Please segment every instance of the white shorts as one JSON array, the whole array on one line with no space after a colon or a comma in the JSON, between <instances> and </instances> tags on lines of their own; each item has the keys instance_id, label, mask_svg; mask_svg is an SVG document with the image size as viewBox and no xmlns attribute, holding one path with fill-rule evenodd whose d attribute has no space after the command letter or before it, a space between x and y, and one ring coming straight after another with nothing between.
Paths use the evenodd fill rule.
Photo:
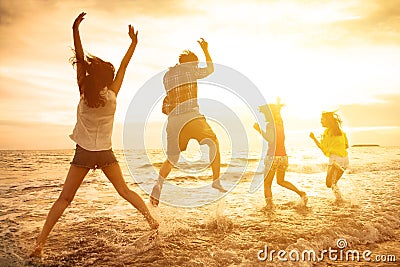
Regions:
<instances>
[{"instance_id":1,"label":"white shorts","mask_svg":"<svg viewBox=\"0 0 400 267\"><path fill-rule=\"evenodd\" d=\"M349 161L348 156L344 157L341 157L337 155L333 154L331 154L329 158L329 165L331 165L335 162L339 164L343 169L346 169L349 165Z\"/></svg>"}]
</instances>

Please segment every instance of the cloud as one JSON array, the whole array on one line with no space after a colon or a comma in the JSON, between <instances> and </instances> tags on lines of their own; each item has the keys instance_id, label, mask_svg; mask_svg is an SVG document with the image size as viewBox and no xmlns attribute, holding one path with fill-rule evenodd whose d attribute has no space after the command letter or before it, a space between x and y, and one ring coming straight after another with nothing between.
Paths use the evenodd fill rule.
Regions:
<instances>
[{"instance_id":1,"label":"cloud","mask_svg":"<svg viewBox=\"0 0 400 267\"><path fill-rule=\"evenodd\" d=\"M55 123L59 122L68 123L73 121L75 117L75 110L77 102L79 98L79 92L75 85L70 85L71 93L67 93L57 89L55 85L61 86L63 82L56 78L35 76L24 73L18 77L12 77L4 75L0 71L0 78L2 82L0 86L0 120L31 122L51 123Z\"/></svg>"},{"instance_id":2,"label":"cloud","mask_svg":"<svg viewBox=\"0 0 400 267\"><path fill-rule=\"evenodd\" d=\"M39 20L42 16L52 17L53 14L59 14L66 11L67 12L74 10L77 16L82 11L102 12L110 14L115 18L123 16L133 17L137 16L166 17L186 16L192 14L192 6L185 1L177 0L154 0L150 1L140 0L118 0L112 1L94 0L80 1L66 0L68 1L58 0L49 1L43 0L27 0L22 2L20 1L0 1L0 25L10 25L18 20L34 17Z\"/></svg>"},{"instance_id":3,"label":"cloud","mask_svg":"<svg viewBox=\"0 0 400 267\"><path fill-rule=\"evenodd\" d=\"M370 0L336 1L290 0L288 1L276 1L266 2L258 1L248 2L242 8L245 12L241 18L247 18L237 20L235 16L228 16L229 22L243 24L249 26L247 30L260 33L260 38L272 36L272 41L281 40L296 46L316 47L323 46L336 48L341 47L377 44L400 44L400 6L398 0ZM241 4L236 2L232 4L224 3L230 10Z\"/></svg>"},{"instance_id":4,"label":"cloud","mask_svg":"<svg viewBox=\"0 0 400 267\"><path fill-rule=\"evenodd\" d=\"M82 27L81 37L84 44L84 49L95 54L104 54L111 47L115 47L117 51L125 52L125 47L129 41L127 34L127 24L133 23L134 26L138 26L140 33L140 44L158 44L159 39L175 33L174 29L170 28L169 23L177 24L186 29L187 25L183 23L182 17L189 17L193 20L194 14L202 13L184 1L175 0L137 1L126 0L114 1L91 0L87 1L32 1L11 1L0 1L0 49L0 56L4 65L12 65L19 66L26 65L23 61L48 62L66 60L71 56L71 52L68 48L73 46L71 27L74 19L80 12L84 11L88 13L87 20ZM124 49L117 49L123 45Z\"/></svg>"},{"instance_id":5,"label":"cloud","mask_svg":"<svg viewBox=\"0 0 400 267\"><path fill-rule=\"evenodd\" d=\"M400 6L398 0L387 0L383 1L375 0L367 0L366 1L362 1L359 5L349 8L352 11L363 14L361 21L370 25L375 25L382 22L393 21L393 19L399 18L400 12ZM400 23L400 21L397 22Z\"/></svg>"},{"instance_id":6,"label":"cloud","mask_svg":"<svg viewBox=\"0 0 400 267\"><path fill-rule=\"evenodd\" d=\"M341 106L339 111L343 118L346 126L357 127L363 127L386 126L400 126L399 113L400 115L400 94L395 94L391 95L382 95L377 97L377 102L364 104L355 104L345 105Z\"/></svg>"},{"instance_id":7,"label":"cloud","mask_svg":"<svg viewBox=\"0 0 400 267\"><path fill-rule=\"evenodd\" d=\"M345 10L353 19L338 21L331 24L328 28L332 35L338 34L335 44L348 44L352 42L358 43L367 41L368 43L391 44L396 45L400 43L400 5L398 0L387 0L383 1L375 0L358 1L355 5L348 6Z\"/></svg>"},{"instance_id":8,"label":"cloud","mask_svg":"<svg viewBox=\"0 0 400 267\"><path fill-rule=\"evenodd\" d=\"M130 16L132 17L141 15L142 16L148 16L156 18L165 17L190 16L192 9L185 1L177 0L155 0L151 1L135 0L101 1L103 0L93 0L87 2L87 7L92 7L96 9L108 13L113 15L111 16Z\"/></svg>"},{"instance_id":9,"label":"cloud","mask_svg":"<svg viewBox=\"0 0 400 267\"><path fill-rule=\"evenodd\" d=\"M36 16L36 18L40 18L41 13L40 10L43 10L43 7L48 10L52 10L55 6L56 1L34 1L25 1L24 2L18 1L0 1L0 26L11 26L17 22L26 18L27 17L31 17L34 13Z\"/></svg>"},{"instance_id":10,"label":"cloud","mask_svg":"<svg viewBox=\"0 0 400 267\"><path fill-rule=\"evenodd\" d=\"M399 125L394 114L400 114L395 102L400 100L398 94L398 58L400 4L393 0L360 0L338 1L298 0L272 1L214 0L194 1L168 0L122 0L110 1L94 0L76 1L46 0L0 1L0 57L2 61L0 69L0 121L20 121L24 126L26 121L46 123L73 124L78 100L75 71L67 61L72 54L69 48L73 45L71 28L74 18L82 11L89 13L81 29L81 36L85 50L110 61L117 67L129 44L126 25L131 23L139 29L139 43L123 84L118 109L121 115L136 91L148 78L176 62L177 56L182 49L195 49L202 53L195 40L203 34L210 44L210 51L215 61L238 69L250 77L265 89L267 97L276 92L290 99L301 100L303 96L313 94L313 100L333 102L330 92L340 96L335 103L363 102L372 95L394 93L390 96L380 96L375 103L343 105L340 110L345 120L345 126ZM294 118L292 123L288 120L287 127L311 128L314 124ZM26 129L34 129L36 125L29 125ZM319 117L314 122L319 127ZM17 125L7 128L16 129Z\"/></svg>"}]
</instances>

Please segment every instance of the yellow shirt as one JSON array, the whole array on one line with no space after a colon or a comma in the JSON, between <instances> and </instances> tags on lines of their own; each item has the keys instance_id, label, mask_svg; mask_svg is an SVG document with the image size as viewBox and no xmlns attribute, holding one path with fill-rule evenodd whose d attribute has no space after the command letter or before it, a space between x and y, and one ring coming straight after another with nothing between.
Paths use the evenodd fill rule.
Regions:
<instances>
[{"instance_id":1,"label":"yellow shirt","mask_svg":"<svg viewBox=\"0 0 400 267\"><path fill-rule=\"evenodd\" d=\"M334 136L329 129L326 129L322 137L321 141L321 145L323 153L328 157L332 154L338 155L338 156L342 157L346 157L348 154L347 150L348 146L348 140L346 135L342 130L342 135L340 136Z\"/></svg>"}]
</instances>

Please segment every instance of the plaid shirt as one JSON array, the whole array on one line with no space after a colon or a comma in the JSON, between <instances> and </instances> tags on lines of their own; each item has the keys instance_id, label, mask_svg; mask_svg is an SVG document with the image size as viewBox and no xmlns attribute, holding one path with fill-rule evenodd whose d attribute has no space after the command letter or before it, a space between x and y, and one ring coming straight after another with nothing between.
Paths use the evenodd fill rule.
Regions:
<instances>
[{"instance_id":1,"label":"plaid shirt","mask_svg":"<svg viewBox=\"0 0 400 267\"><path fill-rule=\"evenodd\" d=\"M169 115L176 115L192 111L198 109L197 90L198 90L197 79L205 78L212 73L212 69L210 67L200 68L196 64L190 63L178 64L168 70L164 76L163 81L166 92L166 96L163 102L162 113Z\"/></svg>"}]
</instances>

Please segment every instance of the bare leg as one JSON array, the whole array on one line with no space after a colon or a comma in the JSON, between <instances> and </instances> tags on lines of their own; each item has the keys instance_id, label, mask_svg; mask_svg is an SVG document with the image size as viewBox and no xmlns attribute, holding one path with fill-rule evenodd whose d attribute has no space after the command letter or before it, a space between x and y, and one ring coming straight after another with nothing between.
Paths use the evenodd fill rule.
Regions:
<instances>
[{"instance_id":1,"label":"bare leg","mask_svg":"<svg viewBox=\"0 0 400 267\"><path fill-rule=\"evenodd\" d=\"M342 176L344 172L344 171L340 166L338 167L333 164L328 167L327 182L327 186L331 188L335 196L337 201L341 201L343 199L340 192L339 188L337 186L337 182ZM330 186L328 186L328 184L330 181ZM329 175L329 179L328 177Z\"/></svg>"},{"instance_id":2,"label":"bare leg","mask_svg":"<svg viewBox=\"0 0 400 267\"><path fill-rule=\"evenodd\" d=\"M264 177L264 194L267 207L268 208L272 208L273 206L272 196L272 192L271 187L273 179L275 175L275 171L273 170L269 170L268 174Z\"/></svg>"},{"instance_id":3,"label":"bare leg","mask_svg":"<svg viewBox=\"0 0 400 267\"><path fill-rule=\"evenodd\" d=\"M67 207L72 201L78 189L89 170L88 168L84 168L71 165L68 173L61 193L59 197L53 205L48 214L45 223L41 232L37 240L37 244L34 250L30 255L30 257L39 256L41 255L43 247L49 234L56 223Z\"/></svg>"},{"instance_id":4,"label":"bare leg","mask_svg":"<svg viewBox=\"0 0 400 267\"><path fill-rule=\"evenodd\" d=\"M331 188L332 185L337 183L337 182L342 176L344 172L340 169L336 167L333 165L329 165L328 168L326 179L326 186L329 188Z\"/></svg>"},{"instance_id":5,"label":"bare leg","mask_svg":"<svg viewBox=\"0 0 400 267\"><path fill-rule=\"evenodd\" d=\"M337 184L337 183L342 176L344 172L344 170L340 165L335 162L334 163L332 166L333 166L335 170L334 173L333 184Z\"/></svg>"},{"instance_id":6,"label":"bare leg","mask_svg":"<svg viewBox=\"0 0 400 267\"><path fill-rule=\"evenodd\" d=\"M306 206L308 201L308 198L305 192L303 191L298 190L296 186L295 186L291 183L289 181L285 181L284 179L285 175L285 171L283 170L279 170L278 168L277 173L277 182L279 185L284 187L295 192L301 197L301 201L303 206Z\"/></svg>"},{"instance_id":7,"label":"bare leg","mask_svg":"<svg viewBox=\"0 0 400 267\"><path fill-rule=\"evenodd\" d=\"M215 143L213 142L207 144L209 147L209 157L211 165L213 176L213 181L217 180L220 176L220 153L218 140L215 140Z\"/></svg>"},{"instance_id":8,"label":"bare leg","mask_svg":"<svg viewBox=\"0 0 400 267\"><path fill-rule=\"evenodd\" d=\"M162 165L160 169L159 174L163 179L166 179L171 171L173 167L173 164L167 159Z\"/></svg>"},{"instance_id":9,"label":"bare leg","mask_svg":"<svg viewBox=\"0 0 400 267\"><path fill-rule=\"evenodd\" d=\"M296 186L295 186L291 183L288 181L286 181L284 180L285 176L285 171L277 169L277 181L278 185L279 185L295 192L301 197L302 196L305 194L303 191L298 190Z\"/></svg>"},{"instance_id":10,"label":"bare leg","mask_svg":"<svg viewBox=\"0 0 400 267\"><path fill-rule=\"evenodd\" d=\"M209 148L209 158L212 170L213 176L213 180L212 187L224 193L228 191L227 190L223 188L221 184L219 179L220 175L220 156L219 143L217 139L211 140L213 139L206 139L202 140L201 144L206 144Z\"/></svg>"},{"instance_id":11,"label":"bare leg","mask_svg":"<svg viewBox=\"0 0 400 267\"><path fill-rule=\"evenodd\" d=\"M150 196L150 203L154 206L158 206L163 185L164 181L167 177L171 171L173 166L173 165L169 159L165 160L160 169L159 173L159 177L154 186L152 190L152 192ZM170 157L173 162L177 162L179 158L179 155L175 156L170 156Z\"/></svg>"},{"instance_id":12,"label":"bare leg","mask_svg":"<svg viewBox=\"0 0 400 267\"><path fill-rule=\"evenodd\" d=\"M331 166L328 166L328 169L326 177L326 185L329 189L330 187L331 189L332 183L333 170Z\"/></svg>"},{"instance_id":13,"label":"bare leg","mask_svg":"<svg viewBox=\"0 0 400 267\"><path fill-rule=\"evenodd\" d=\"M118 193L144 215L149 224L152 229L158 229L159 224L151 215L147 207L141 197L135 192L129 189L123 177L122 172L118 163L115 163L102 169L104 173L114 186Z\"/></svg>"}]
</instances>

